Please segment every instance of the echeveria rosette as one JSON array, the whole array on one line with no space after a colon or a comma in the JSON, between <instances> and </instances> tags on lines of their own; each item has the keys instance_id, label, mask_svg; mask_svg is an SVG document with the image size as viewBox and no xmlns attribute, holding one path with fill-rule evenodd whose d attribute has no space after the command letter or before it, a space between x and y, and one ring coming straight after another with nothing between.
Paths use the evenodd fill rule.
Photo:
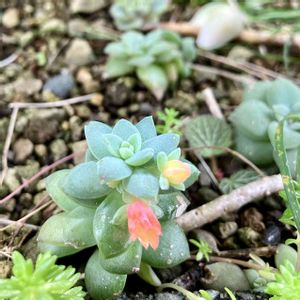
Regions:
<instances>
[{"instance_id":1,"label":"echeveria rosette","mask_svg":"<svg viewBox=\"0 0 300 300\"><path fill-rule=\"evenodd\" d=\"M276 162L276 156L273 157L273 146L275 143L275 132L280 120L290 113L295 113L300 112L300 89L290 81L283 79L278 79L274 81L267 81L256 83L254 87L245 92L243 101L229 117L235 128L235 135L236 147L238 151L258 165L269 165L275 160ZM300 145L300 129L298 125L294 123L289 123L284 130L284 141L291 170L295 175L296 167L297 150Z\"/></svg>"},{"instance_id":2,"label":"echeveria rosette","mask_svg":"<svg viewBox=\"0 0 300 300\"><path fill-rule=\"evenodd\" d=\"M124 286L127 274L139 272L141 263L147 268L156 267L168 267L178 264L187 258L189 254L187 242L184 234L177 224L173 221L178 207L178 199L184 199L184 195L178 190L183 190L197 179L199 172L192 164L180 158L179 136L172 133L157 135L152 117L146 117L135 125L124 119L117 122L113 128L100 122L91 121L84 127L88 148L86 155L86 161L69 170L60 170L49 176L46 182L47 191L63 212L49 218L41 228L38 239L41 252L50 251L60 257L72 254L96 245L97 249L88 262L86 269L86 282L88 290L94 299L107 299L110 295L120 292ZM166 184L161 186L162 176Z\"/></svg>"},{"instance_id":3,"label":"echeveria rosette","mask_svg":"<svg viewBox=\"0 0 300 300\"><path fill-rule=\"evenodd\" d=\"M175 84L179 78L189 76L191 71L190 67L192 62L196 56L196 50L193 38L182 38L176 33L163 30L155 30L145 35L134 31L127 32L122 35L120 41L110 43L105 49L105 53L110 56L105 67L106 75L110 78L117 77L129 74L135 74L152 93L158 99L162 98L169 85Z\"/></svg>"},{"instance_id":4,"label":"echeveria rosette","mask_svg":"<svg viewBox=\"0 0 300 300\"><path fill-rule=\"evenodd\" d=\"M162 13L166 11L171 0L157 0L137 1L115 0L110 9L110 13L114 20L116 27L120 30L126 31L136 29L140 29L147 25L155 23L158 21Z\"/></svg>"}]
</instances>

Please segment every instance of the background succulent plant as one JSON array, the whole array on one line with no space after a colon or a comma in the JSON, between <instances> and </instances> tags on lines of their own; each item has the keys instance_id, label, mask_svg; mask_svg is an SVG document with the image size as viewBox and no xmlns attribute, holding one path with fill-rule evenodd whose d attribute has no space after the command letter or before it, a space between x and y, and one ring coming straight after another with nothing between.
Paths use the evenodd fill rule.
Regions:
<instances>
[{"instance_id":1,"label":"background succulent plant","mask_svg":"<svg viewBox=\"0 0 300 300\"><path fill-rule=\"evenodd\" d=\"M169 84L174 84L181 77L187 77L190 73L190 64L195 59L196 52L193 38L182 38L176 33L163 30L155 30L146 35L133 31L122 34L120 41L110 43L105 49L105 53L110 56L106 65L106 73L108 77L117 77L132 73L136 73L137 76L143 83L154 95L158 99L162 98Z\"/></svg>"},{"instance_id":2,"label":"background succulent plant","mask_svg":"<svg viewBox=\"0 0 300 300\"><path fill-rule=\"evenodd\" d=\"M253 88L246 91L244 95L243 101L229 117L235 128L235 138L237 150L258 165L267 165L273 162L276 157L273 158L273 147L275 143L275 132L280 120L290 113L296 113L300 111L300 89L290 81L283 79L279 79L274 81L266 81L257 83ZM284 142L287 153L289 163L292 173L295 174L296 166L297 149L300 145L300 129L298 124L289 122L284 129Z\"/></svg>"},{"instance_id":3,"label":"background succulent plant","mask_svg":"<svg viewBox=\"0 0 300 300\"><path fill-rule=\"evenodd\" d=\"M110 9L110 13L114 20L116 27L120 30L124 30L124 31L143 28L146 25L157 22L162 14L167 10L170 0L149 0L145 1L137 0L132 1L128 0L115 0L113 4Z\"/></svg>"},{"instance_id":4,"label":"background succulent plant","mask_svg":"<svg viewBox=\"0 0 300 300\"><path fill-rule=\"evenodd\" d=\"M26 260L19 252L14 251L12 255L13 267L13 276L8 279L0 279L0 300L15 299L36 299L83 300L86 293L82 291L82 287L73 287L80 278L80 274L75 272L75 268L55 264L57 257L48 253L39 254L34 268L33 263L30 259Z\"/></svg>"},{"instance_id":5,"label":"background succulent plant","mask_svg":"<svg viewBox=\"0 0 300 300\"><path fill-rule=\"evenodd\" d=\"M112 128L100 122L91 121L85 128L88 149L86 155L86 161L69 170L57 171L47 178L47 190L53 199L64 212L53 216L45 222L40 231L38 240L41 251L50 251L60 257L72 254L97 244L97 249L87 264L85 274L87 288L93 299L108 299L111 295L122 291L125 284L127 274L139 272L141 264L150 268L150 266L160 268L174 266L189 257L189 250L185 235L176 223L172 220L175 216L178 206L178 200L185 200L184 196L180 191L195 181L199 173L197 169L187 161L180 159L179 136L173 133L157 135L152 117L147 117L135 125L126 120L122 119Z\"/></svg>"}]
</instances>

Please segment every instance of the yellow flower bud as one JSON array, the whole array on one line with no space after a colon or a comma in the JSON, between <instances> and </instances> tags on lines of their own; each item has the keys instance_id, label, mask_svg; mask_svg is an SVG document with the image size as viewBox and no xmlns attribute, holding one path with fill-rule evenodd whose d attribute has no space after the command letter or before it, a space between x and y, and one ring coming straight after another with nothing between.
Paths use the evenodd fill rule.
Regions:
<instances>
[{"instance_id":1,"label":"yellow flower bud","mask_svg":"<svg viewBox=\"0 0 300 300\"><path fill-rule=\"evenodd\" d=\"M170 184L178 185L179 184L183 183L191 174L191 169L190 165L179 160L169 160L165 165L163 169L162 174L165 178L167 178Z\"/></svg>"}]
</instances>

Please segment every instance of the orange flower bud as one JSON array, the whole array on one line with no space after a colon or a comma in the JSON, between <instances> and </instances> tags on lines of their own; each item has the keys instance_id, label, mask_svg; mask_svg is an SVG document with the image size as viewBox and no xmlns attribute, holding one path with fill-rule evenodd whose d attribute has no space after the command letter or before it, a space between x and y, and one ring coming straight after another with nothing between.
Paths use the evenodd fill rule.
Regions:
<instances>
[{"instance_id":1,"label":"orange flower bud","mask_svg":"<svg viewBox=\"0 0 300 300\"><path fill-rule=\"evenodd\" d=\"M143 247L147 249L149 245L155 250L156 250L159 244L159 237L162 233L160 224L157 218L154 213L148 205L144 201L138 200L129 204L127 209L128 213L128 228L130 236L130 240L134 241L138 239L143 246Z\"/></svg>"},{"instance_id":2,"label":"orange flower bud","mask_svg":"<svg viewBox=\"0 0 300 300\"><path fill-rule=\"evenodd\" d=\"M191 169L190 165L179 160L169 160L165 165L163 169L162 175L166 178L167 178L170 184L178 185L179 184L183 183L191 174Z\"/></svg>"}]
</instances>

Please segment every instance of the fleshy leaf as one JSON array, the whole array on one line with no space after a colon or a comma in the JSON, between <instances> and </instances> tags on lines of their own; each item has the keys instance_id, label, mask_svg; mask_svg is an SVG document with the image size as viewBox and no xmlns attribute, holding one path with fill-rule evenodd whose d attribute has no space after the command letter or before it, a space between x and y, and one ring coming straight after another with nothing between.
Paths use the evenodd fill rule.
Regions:
<instances>
[{"instance_id":1,"label":"fleshy leaf","mask_svg":"<svg viewBox=\"0 0 300 300\"><path fill-rule=\"evenodd\" d=\"M194 119L188 123L185 131L185 135L191 147L203 147L203 149L195 149L195 154L205 157L209 157L219 155L224 153L224 150L220 149L204 148L207 146L215 146L230 147L232 143L232 132L231 128L224 120L214 117L210 115L203 115Z\"/></svg>"},{"instance_id":2,"label":"fleshy leaf","mask_svg":"<svg viewBox=\"0 0 300 300\"><path fill-rule=\"evenodd\" d=\"M154 154L154 153L153 149L149 148L146 148L136 153L132 156L126 160L126 163L131 166L136 167L141 166L148 162L150 160L151 160Z\"/></svg>"},{"instance_id":3,"label":"fleshy leaf","mask_svg":"<svg viewBox=\"0 0 300 300\"><path fill-rule=\"evenodd\" d=\"M77 247L76 249L75 245L69 244L65 241L63 234L63 230L68 224L69 220L66 213L61 213L51 217L45 222L41 228L37 239L38 243L38 247L41 252L47 252L49 251L59 257L67 256L73 254L82 250L83 248Z\"/></svg>"},{"instance_id":4,"label":"fleshy leaf","mask_svg":"<svg viewBox=\"0 0 300 300\"><path fill-rule=\"evenodd\" d=\"M132 123L127 120L123 119L122 119L118 121L113 128L112 132L113 134L118 136L123 140L127 140L130 136L134 134L139 133L137 129Z\"/></svg>"},{"instance_id":5,"label":"fleshy leaf","mask_svg":"<svg viewBox=\"0 0 300 300\"><path fill-rule=\"evenodd\" d=\"M177 148L178 145L180 140L179 135L171 133L166 133L147 140L143 143L142 148L143 149L147 148L151 148L154 150L154 154L157 154L162 151L168 154L170 153Z\"/></svg>"},{"instance_id":6,"label":"fleshy leaf","mask_svg":"<svg viewBox=\"0 0 300 300\"><path fill-rule=\"evenodd\" d=\"M81 249L89 247L96 245L96 242L93 233L93 221L95 213L95 209L86 208L82 207L78 207L71 211L66 214L67 221L66 225L63 229L63 237L66 244L71 245L75 245L75 248L81 248Z\"/></svg>"},{"instance_id":7,"label":"fleshy leaf","mask_svg":"<svg viewBox=\"0 0 300 300\"><path fill-rule=\"evenodd\" d=\"M127 276L125 275L114 274L106 271L101 264L101 258L97 249L90 258L86 266L85 273L85 281L87 289L91 297L95 300L106 300L111 299L118 294L121 293L125 285L126 280Z\"/></svg>"},{"instance_id":8,"label":"fleshy leaf","mask_svg":"<svg viewBox=\"0 0 300 300\"><path fill-rule=\"evenodd\" d=\"M139 270L140 265L141 261L142 251L142 247L140 243L138 242L133 242L125 251L119 255L115 256L114 257L105 259L103 256L101 259L103 268L109 272L115 273L118 274L128 274L137 273ZM101 251L100 253L99 251L100 255L101 257Z\"/></svg>"},{"instance_id":9,"label":"fleshy leaf","mask_svg":"<svg viewBox=\"0 0 300 300\"><path fill-rule=\"evenodd\" d=\"M85 162L95 161L95 162L99 160L93 155L89 149L87 149L85 155Z\"/></svg>"},{"instance_id":10,"label":"fleshy leaf","mask_svg":"<svg viewBox=\"0 0 300 300\"><path fill-rule=\"evenodd\" d=\"M143 142L156 136L157 135L155 126L152 116L151 116L143 118L140 122L139 121L136 125L136 127L140 133L142 138Z\"/></svg>"},{"instance_id":11,"label":"fleshy leaf","mask_svg":"<svg viewBox=\"0 0 300 300\"><path fill-rule=\"evenodd\" d=\"M163 96L168 86L168 80L166 74L162 68L156 65L150 65L146 67L139 67L137 70L137 76L158 100L162 99Z\"/></svg>"},{"instance_id":12,"label":"fleshy leaf","mask_svg":"<svg viewBox=\"0 0 300 300\"><path fill-rule=\"evenodd\" d=\"M111 127L110 127L103 123L95 121L90 121L85 127L84 129L87 142L89 150L93 156L99 160L100 159L105 156L109 154L109 153L102 141L102 135L110 133L112 131Z\"/></svg>"},{"instance_id":13,"label":"fleshy leaf","mask_svg":"<svg viewBox=\"0 0 300 300\"><path fill-rule=\"evenodd\" d=\"M101 204L97 209L95 214L93 226L94 236L97 242L97 244L102 254L106 258L110 258L119 255L125 251L129 245L129 238L127 222L117 225L112 223L113 217L120 207L124 205L122 198L120 193L114 192L107 197Z\"/></svg>"},{"instance_id":14,"label":"fleshy leaf","mask_svg":"<svg viewBox=\"0 0 300 300\"><path fill-rule=\"evenodd\" d=\"M108 60L105 66L105 75L109 78L122 76L133 72L134 71L134 67L128 64L127 60L121 58L117 58L113 57L109 59Z\"/></svg>"},{"instance_id":15,"label":"fleshy leaf","mask_svg":"<svg viewBox=\"0 0 300 300\"><path fill-rule=\"evenodd\" d=\"M97 199L106 195L110 192L110 188L105 184L101 184L99 177L97 173L97 162L86 162L88 163L83 163L73 168L67 176L64 183L63 188L66 193L72 197L76 198L85 199Z\"/></svg>"},{"instance_id":16,"label":"fleshy leaf","mask_svg":"<svg viewBox=\"0 0 300 300\"><path fill-rule=\"evenodd\" d=\"M66 211L69 211L77 207L78 205L74 200L73 198L69 196L63 191L62 186L62 179L63 179L69 174L70 170L60 170L53 173L47 177L46 182L46 189L49 194L58 206L60 208Z\"/></svg>"},{"instance_id":17,"label":"fleshy leaf","mask_svg":"<svg viewBox=\"0 0 300 300\"><path fill-rule=\"evenodd\" d=\"M106 157L97 162L97 170L100 180L106 183L110 182L111 181L116 181L121 180L130 176L132 172L132 171L125 162L121 159L113 157Z\"/></svg>"},{"instance_id":18,"label":"fleshy leaf","mask_svg":"<svg viewBox=\"0 0 300 300\"><path fill-rule=\"evenodd\" d=\"M142 141L141 137L139 132L137 133L136 133L130 136L127 140L134 148L135 153L136 152L140 150L141 149Z\"/></svg>"},{"instance_id":19,"label":"fleshy leaf","mask_svg":"<svg viewBox=\"0 0 300 300\"><path fill-rule=\"evenodd\" d=\"M133 173L130 178L126 179L124 185L124 189L130 194L138 198L140 198L148 200L152 200L156 199L158 194L159 188L158 178L147 171L143 169L136 169Z\"/></svg>"},{"instance_id":20,"label":"fleshy leaf","mask_svg":"<svg viewBox=\"0 0 300 300\"><path fill-rule=\"evenodd\" d=\"M161 285L161 281L151 267L151 266L143 262L141 262L140 269L140 273L139 271L138 276L151 285L157 287Z\"/></svg>"},{"instance_id":21,"label":"fleshy leaf","mask_svg":"<svg viewBox=\"0 0 300 300\"><path fill-rule=\"evenodd\" d=\"M106 134L104 135L103 136L103 142L110 154L116 157L120 157L120 155L119 150L123 140L117 135L113 134Z\"/></svg>"},{"instance_id":22,"label":"fleshy leaf","mask_svg":"<svg viewBox=\"0 0 300 300\"><path fill-rule=\"evenodd\" d=\"M185 260L190 256L188 244L184 233L180 227L173 221L165 221L161 222L163 234L160 238L159 248L154 251L154 250L150 248L143 250L142 261L154 267L159 268L168 268L179 264Z\"/></svg>"}]
</instances>

